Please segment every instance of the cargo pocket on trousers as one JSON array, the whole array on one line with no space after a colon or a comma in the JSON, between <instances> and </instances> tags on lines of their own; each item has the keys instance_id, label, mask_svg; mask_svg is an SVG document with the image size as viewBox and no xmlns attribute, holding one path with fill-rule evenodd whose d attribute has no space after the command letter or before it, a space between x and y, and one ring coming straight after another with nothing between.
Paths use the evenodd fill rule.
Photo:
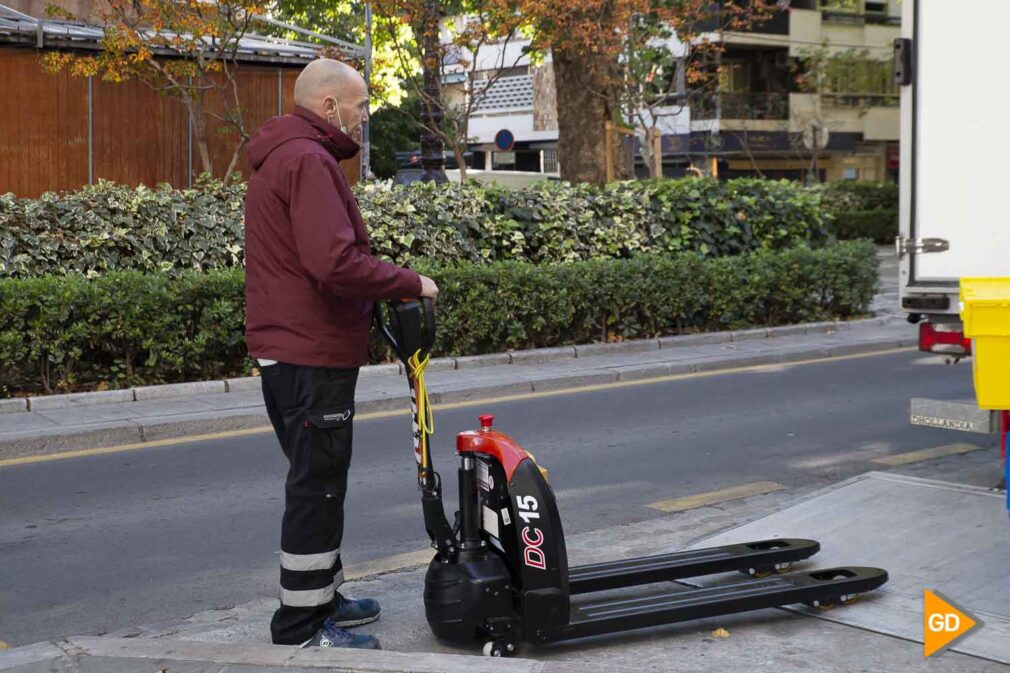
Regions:
<instances>
[{"instance_id":1,"label":"cargo pocket on trousers","mask_svg":"<svg viewBox=\"0 0 1010 673\"><path fill-rule=\"evenodd\" d=\"M307 424L311 437L311 468L333 486L338 486L342 494L346 480L346 475L350 460L352 422L354 414L354 404L345 405L307 411ZM335 478L337 483L332 483Z\"/></svg>"}]
</instances>

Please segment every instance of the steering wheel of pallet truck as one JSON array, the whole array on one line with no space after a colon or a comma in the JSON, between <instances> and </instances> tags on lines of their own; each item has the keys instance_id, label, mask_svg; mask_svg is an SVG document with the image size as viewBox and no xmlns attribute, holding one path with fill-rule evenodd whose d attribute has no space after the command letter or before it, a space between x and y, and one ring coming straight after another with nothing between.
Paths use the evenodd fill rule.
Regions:
<instances>
[{"instance_id":1,"label":"steering wheel of pallet truck","mask_svg":"<svg viewBox=\"0 0 1010 673\"><path fill-rule=\"evenodd\" d=\"M432 350L435 339L435 327L434 304L430 298L393 299L388 302L376 304L376 317L381 332L396 354L406 365L411 357L420 351L419 358L424 359Z\"/></svg>"}]
</instances>

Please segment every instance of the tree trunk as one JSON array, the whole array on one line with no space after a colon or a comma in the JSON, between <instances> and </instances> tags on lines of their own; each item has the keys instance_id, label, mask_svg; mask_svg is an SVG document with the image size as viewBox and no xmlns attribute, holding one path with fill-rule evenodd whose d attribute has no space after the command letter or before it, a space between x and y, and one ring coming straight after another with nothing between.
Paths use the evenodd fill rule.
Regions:
<instances>
[{"instance_id":1,"label":"tree trunk","mask_svg":"<svg viewBox=\"0 0 1010 673\"><path fill-rule=\"evenodd\" d=\"M242 138L234 149L227 169L223 177L224 185L230 184L233 173L237 170L238 163L242 151L247 142L247 138Z\"/></svg>"},{"instance_id":2,"label":"tree trunk","mask_svg":"<svg viewBox=\"0 0 1010 673\"><path fill-rule=\"evenodd\" d=\"M424 129L420 137L422 169L421 181L446 182L447 178L444 169L444 157L445 147L443 139L435 130L441 127L444 116L443 100L441 94L442 62L443 55L439 43L439 20L441 15L439 2L435 0L424 0L422 20L422 70L424 86L424 94L422 102L421 119Z\"/></svg>"},{"instance_id":3,"label":"tree trunk","mask_svg":"<svg viewBox=\"0 0 1010 673\"><path fill-rule=\"evenodd\" d=\"M206 137L205 127L201 125L194 128L194 134L201 163L201 173L205 173L213 175L213 166L208 143Z\"/></svg>"},{"instance_id":4,"label":"tree trunk","mask_svg":"<svg viewBox=\"0 0 1010 673\"><path fill-rule=\"evenodd\" d=\"M737 136L743 149L747 155L753 169L757 174L759 178L763 179L766 177L761 170L751 149L749 142L749 132L745 130L742 137Z\"/></svg>"},{"instance_id":5,"label":"tree trunk","mask_svg":"<svg viewBox=\"0 0 1010 673\"><path fill-rule=\"evenodd\" d=\"M578 53L562 48L553 48L552 55L555 79L559 134L558 151L562 179L575 182L605 183L607 177L605 123L614 120L613 110L605 93L609 89L603 77L590 74L608 72L613 65L605 63L597 56ZM627 179L633 173L624 158L622 136L615 136L612 146L612 158L616 179ZM594 68L586 61L595 57L597 61Z\"/></svg>"},{"instance_id":6,"label":"tree trunk","mask_svg":"<svg viewBox=\"0 0 1010 673\"><path fill-rule=\"evenodd\" d=\"M647 129L642 144L641 153L642 151L642 157L648 171L650 179L656 179L657 177L655 170L655 161L653 155L652 129Z\"/></svg>"},{"instance_id":7,"label":"tree trunk","mask_svg":"<svg viewBox=\"0 0 1010 673\"><path fill-rule=\"evenodd\" d=\"M663 178L662 161L662 156L657 154L657 145L659 148L659 154L661 154L661 130L655 127L646 127L644 139L641 150L643 160L648 170L649 175L651 179Z\"/></svg>"},{"instance_id":8,"label":"tree trunk","mask_svg":"<svg viewBox=\"0 0 1010 673\"><path fill-rule=\"evenodd\" d=\"M601 184L606 181L605 146L605 122L609 119L607 108L602 98L589 91L585 83L586 64L578 55L555 47L552 52L555 79L559 137L558 145L561 179L573 182L588 182Z\"/></svg>"},{"instance_id":9,"label":"tree trunk","mask_svg":"<svg viewBox=\"0 0 1010 673\"><path fill-rule=\"evenodd\" d=\"M460 174L461 183L467 181L467 168L465 160L465 148L463 148L459 145L453 145L453 151Z\"/></svg>"},{"instance_id":10,"label":"tree trunk","mask_svg":"<svg viewBox=\"0 0 1010 673\"><path fill-rule=\"evenodd\" d=\"M202 172L213 174L213 165L207 137L206 119L204 113L203 104L201 100L195 99L189 104L190 119L193 131L193 135L198 151L201 164Z\"/></svg>"}]
</instances>

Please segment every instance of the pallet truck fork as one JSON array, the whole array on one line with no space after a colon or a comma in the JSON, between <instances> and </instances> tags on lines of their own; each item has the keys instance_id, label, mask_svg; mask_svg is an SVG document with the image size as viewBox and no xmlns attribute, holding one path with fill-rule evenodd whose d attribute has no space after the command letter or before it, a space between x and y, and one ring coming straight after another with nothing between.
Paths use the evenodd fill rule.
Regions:
<instances>
[{"instance_id":1,"label":"pallet truck fork","mask_svg":"<svg viewBox=\"0 0 1010 673\"><path fill-rule=\"evenodd\" d=\"M459 505L454 524L449 524L443 507L441 480L432 463L429 446L432 418L423 375L435 337L434 306L427 300L400 300L377 310L380 329L408 371L414 429L414 448L425 526L436 552L427 570L424 591L426 619L437 638L461 644L483 641L485 655L511 656L522 641L541 644L799 603L822 607L853 601L856 595L876 589L888 580L887 572L879 568L851 567L789 572L793 564L820 551L817 541L798 539L772 539L595 564L569 567L560 515L544 469L510 437L493 429L493 416L480 416L481 429L457 434ZM631 597L605 597L572 603L571 596L734 571L750 575L745 579L703 588L684 588Z\"/></svg>"}]
</instances>

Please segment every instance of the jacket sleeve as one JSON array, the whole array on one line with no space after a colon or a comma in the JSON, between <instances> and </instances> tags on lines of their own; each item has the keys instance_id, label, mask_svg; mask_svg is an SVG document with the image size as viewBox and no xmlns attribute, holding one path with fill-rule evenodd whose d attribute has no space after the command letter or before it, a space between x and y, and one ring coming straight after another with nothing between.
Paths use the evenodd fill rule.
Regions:
<instances>
[{"instance_id":1,"label":"jacket sleeve","mask_svg":"<svg viewBox=\"0 0 1010 673\"><path fill-rule=\"evenodd\" d=\"M325 159L319 155L309 154L297 160L291 170L289 188L289 212L296 248L300 261L311 276L332 292L342 297L369 300L377 300L419 295L421 288L420 276L414 271L385 262L356 248L354 228Z\"/></svg>"}]
</instances>

